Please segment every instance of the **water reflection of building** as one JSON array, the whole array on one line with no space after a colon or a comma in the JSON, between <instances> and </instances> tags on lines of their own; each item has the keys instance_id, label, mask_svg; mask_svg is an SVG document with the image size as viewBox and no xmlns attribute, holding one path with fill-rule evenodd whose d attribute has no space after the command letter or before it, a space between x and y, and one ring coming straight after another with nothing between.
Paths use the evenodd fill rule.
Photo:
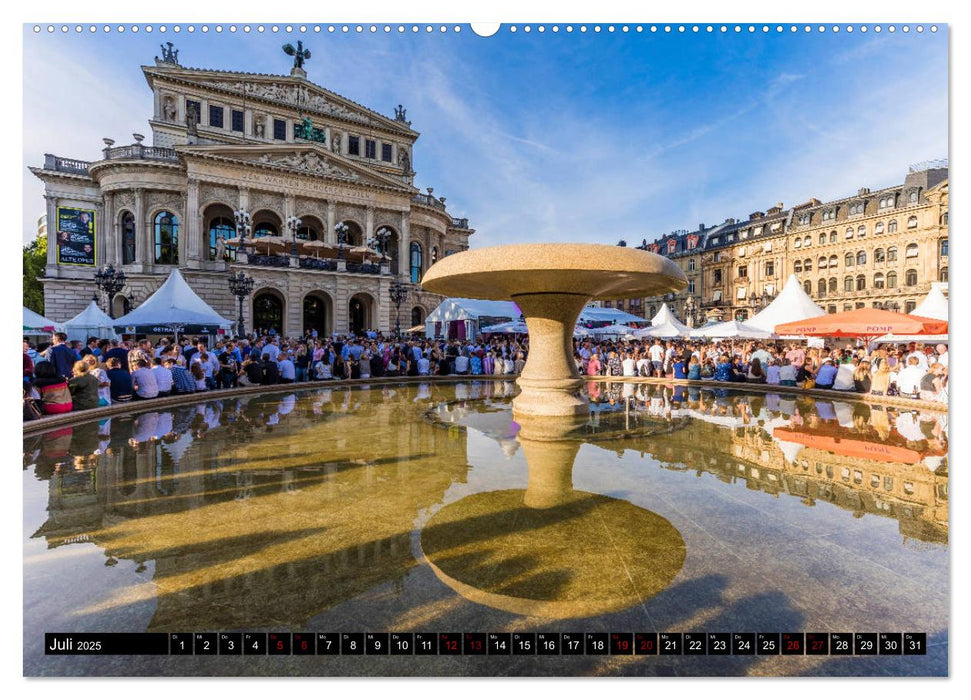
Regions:
<instances>
[{"instance_id":1,"label":"water reflection of building","mask_svg":"<svg viewBox=\"0 0 971 700\"><path fill-rule=\"evenodd\" d=\"M285 624L298 627L315 615L381 583L400 587L404 575L416 564L410 549L411 530L419 512L438 502L451 483L464 480L467 467L464 432L436 430L419 419L428 404L383 399L412 398L421 391L435 402L441 390L433 386L346 391L336 390L223 401L118 420L99 436L93 426L83 426L62 437L54 452L42 442L26 456L49 486L48 520L33 536L46 538L49 548L91 541L103 549L109 565L120 559L156 563L151 596L158 599L150 630L169 630L189 626L222 629Z\"/></svg>"},{"instance_id":2,"label":"water reflection of building","mask_svg":"<svg viewBox=\"0 0 971 700\"><path fill-rule=\"evenodd\" d=\"M948 525L948 483L946 434L933 437L942 416L923 414L912 420L925 426L925 440L908 439L897 430L901 418L894 410L842 402L820 401L792 396L780 402L778 395L750 396L731 394L726 390L705 391L645 386L631 402L635 412L678 422L686 417L694 418L687 425L660 438L650 435L640 438L635 431L626 435L623 442L597 438L610 432L601 418L589 441L606 449L636 450L654 457L666 468L710 473L726 483L744 483L746 487L775 495L786 494L799 497L807 507L824 500L857 515L878 514L898 520L902 536L928 542L947 542ZM824 447L790 442L799 434L817 440ZM613 424L624 418L617 412ZM618 392L605 389L605 397ZM882 422L887 424L885 431L877 428Z\"/></svg>"}]
</instances>

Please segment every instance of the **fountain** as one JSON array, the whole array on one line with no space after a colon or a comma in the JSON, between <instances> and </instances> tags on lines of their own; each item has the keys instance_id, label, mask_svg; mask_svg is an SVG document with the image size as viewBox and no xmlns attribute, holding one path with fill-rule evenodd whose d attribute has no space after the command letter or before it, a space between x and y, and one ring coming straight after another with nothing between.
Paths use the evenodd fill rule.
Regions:
<instances>
[{"instance_id":1,"label":"fountain","mask_svg":"<svg viewBox=\"0 0 971 700\"><path fill-rule=\"evenodd\" d=\"M658 514L621 499L574 489L572 468L585 435L581 419L523 415L517 418L520 428L517 438L529 467L526 490L508 489L472 494L441 508L421 530L421 548L425 561L440 580L468 600L515 614L558 619L575 619L622 611L645 601L666 589L682 569L686 553L685 541L670 521Z\"/></svg>"},{"instance_id":2,"label":"fountain","mask_svg":"<svg viewBox=\"0 0 971 700\"><path fill-rule=\"evenodd\" d=\"M572 356L572 333L581 310L592 298L653 296L681 290L686 286L686 277L677 264L661 256L634 248L589 244L517 244L467 251L445 257L430 268L421 281L423 288L438 294L496 300L513 300L523 312L529 332L530 346L526 365L517 381L521 391L514 401L515 415L552 416L571 416L586 413L586 402L577 395L581 380Z\"/></svg>"}]
</instances>

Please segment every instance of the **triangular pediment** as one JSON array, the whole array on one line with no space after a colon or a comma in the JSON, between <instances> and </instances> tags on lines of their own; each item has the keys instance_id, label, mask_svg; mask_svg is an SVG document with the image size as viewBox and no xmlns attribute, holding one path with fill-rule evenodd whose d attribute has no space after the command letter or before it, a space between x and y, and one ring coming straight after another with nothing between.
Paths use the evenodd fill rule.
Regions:
<instances>
[{"instance_id":1,"label":"triangular pediment","mask_svg":"<svg viewBox=\"0 0 971 700\"><path fill-rule=\"evenodd\" d=\"M182 156L188 158L196 157L275 170L284 170L312 176L377 187L394 189L412 194L417 192L416 188L392 176L372 171L317 144L309 142L305 144L256 145L179 145L175 150Z\"/></svg>"},{"instance_id":2,"label":"triangular pediment","mask_svg":"<svg viewBox=\"0 0 971 700\"><path fill-rule=\"evenodd\" d=\"M173 81L203 89L233 94L250 101L266 102L298 110L303 113L320 115L399 133L404 137L412 139L418 135L404 122L389 118L349 99L297 76L272 75L175 67L155 67L143 66L143 70L150 85L155 78Z\"/></svg>"}]
</instances>

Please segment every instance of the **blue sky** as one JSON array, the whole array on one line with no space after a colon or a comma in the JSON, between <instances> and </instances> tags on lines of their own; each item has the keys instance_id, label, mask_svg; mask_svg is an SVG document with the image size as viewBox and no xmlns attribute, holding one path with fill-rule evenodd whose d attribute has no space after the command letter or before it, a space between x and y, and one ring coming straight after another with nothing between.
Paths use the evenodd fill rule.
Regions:
<instances>
[{"instance_id":1,"label":"blue sky","mask_svg":"<svg viewBox=\"0 0 971 700\"><path fill-rule=\"evenodd\" d=\"M947 26L934 33L789 32L712 32L636 32L577 30L509 32L507 24L495 37L477 37L465 25L462 32L375 33L233 33L160 31L34 34L29 24L24 30L24 239L29 241L44 207L41 185L25 168L43 163L43 153L97 160L104 136L129 144L132 132L148 133L152 96L138 66L152 63L162 41L174 41L185 66L287 74L291 61L279 47L300 37L314 54L306 66L310 80L389 116L399 102L405 105L413 127L422 133L415 147L416 185L446 197L451 214L471 218L474 247L529 240L606 242L650 240L669 231L743 217L781 202L788 206L815 197L827 199L901 182L910 163L948 155Z\"/></svg>"}]
</instances>

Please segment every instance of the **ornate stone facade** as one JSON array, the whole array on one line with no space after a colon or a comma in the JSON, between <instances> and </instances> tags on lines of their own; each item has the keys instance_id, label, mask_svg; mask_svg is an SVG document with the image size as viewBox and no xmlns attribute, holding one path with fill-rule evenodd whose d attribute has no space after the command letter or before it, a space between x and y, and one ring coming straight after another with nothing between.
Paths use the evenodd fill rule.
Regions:
<instances>
[{"instance_id":1,"label":"ornate stone facade","mask_svg":"<svg viewBox=\"0 0 971 700\"><path fill-rule=\"evenodd\" d=\"M726 219L721 225L692 232L676 232L639 247L676 259L690 282L684 293L639 301L647 319L666 301L676 316L693 326L709 320L744 320L754 315L776 295L791 274L795 274L816 304L832 313L859 308L887 308L904 312L912 310L930 290L933 283L948 282L948 172L946 162L933 162L912 166L902 184L877 191L862 188L854 195L825 203L815 198L786 210L780 203L764 212L754 212L745 220ZM635 300L609 300L610 304L633 310Z\"/></svg>"},{"instance_id":2,"label":"ornate stone facade","mask_svg":"<svg viewBox=\"0 0 971 700\"><path fill-rule=\"evenodd\" d=\"M394 120L308 82L300 69L287 76L258 75L185 68L170 60L142 68L154 96L153 147L142 144L140 136L132 145L104 148L102 160L88 162L48 155L43 166L30 169L46 186L47 220L56 222L58 206L96 211L96 266L61 265L56 258L56 226L50 227L48 264L44 281L47 316L61 322L81 311L96 293L93 277L96 268L110 261L124 270L130 284L115 300L115 317L145 300L178 267L192 287L225 318L237 320L237 299L229 292L228 275L241 270L255 279L255 289L243 308L245 328L263 325L291 336L312 327L325 334L372 328L388 332L396 323L388 289L397 276L411 291L400 312L403 329L423 320L441 298L422 291L416 283L435 258L467 249L471 230L466 219L452 218L442 199L419 193L413 185L413 149L418 135L403 118ZM336 245L335 224L345 220L356 226L348 245L373 243L385 235L385 265L292 258L289 249L267 256L239 251L218 241L236 236L235 211L249 212L255 232L294 240L286 224L290 216L302 219L298 237ZM314 140L299 138L308 117Z\"/></svg>"}]
</instances>

